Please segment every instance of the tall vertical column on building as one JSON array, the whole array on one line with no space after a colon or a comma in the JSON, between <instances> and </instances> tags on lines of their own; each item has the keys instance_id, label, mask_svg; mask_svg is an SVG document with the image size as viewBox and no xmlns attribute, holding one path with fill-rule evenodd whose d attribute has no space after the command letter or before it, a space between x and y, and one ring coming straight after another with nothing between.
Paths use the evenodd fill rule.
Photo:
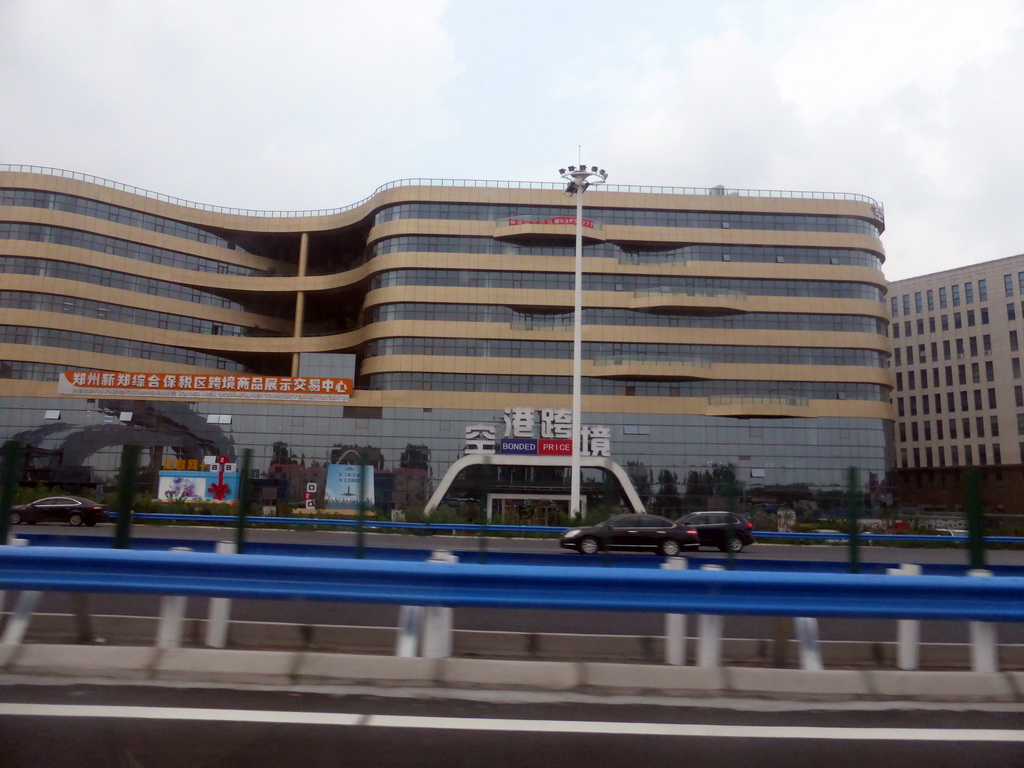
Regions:
<instances>
[{"instance_id":1,"label":"tall vertical column on building","mask_svg":"<svg viewBox=\"0 0 1024 768\"><path fill-rule=\"evenodd\" d=\"M302 338L302 331L304 320L304 307L305 291L299 290L296 295L294 334L293 335L296 340ZM302 278L306 277L307 271L309 237L308 232L302 232L300 240L300 246L298 272L298 277ZM297 351L293 353L291 372L292 377L299 375L300 353Z\"/></svg>"}]
</instances>

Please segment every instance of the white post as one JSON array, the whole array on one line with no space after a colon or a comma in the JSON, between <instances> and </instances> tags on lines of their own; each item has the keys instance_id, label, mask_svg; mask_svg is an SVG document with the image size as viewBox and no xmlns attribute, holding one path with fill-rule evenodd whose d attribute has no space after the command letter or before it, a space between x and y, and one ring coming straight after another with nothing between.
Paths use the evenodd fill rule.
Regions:
<instances>
[{"instance_id":1,"label":"white post","mask_svg":"<svg viewBox=\"0 0 1024 768\"><path fill-rule=\"evenodd\" d=\"M225 648L227 640L231 602L231 598L215 597L210 599L208 616L206 628L206 637L205 644L210 647L219 648ZM221 554L237 554L237 544L233 541L218 541L215 546L215 552Z\"/></svg>"},{"instance_id":2,"label":"white post","mask_svg":"<svg viewBox=\"0 0 1024 768\"><path fill-rule=\"evenodd\" d=\"M423 617L421 651L422 656L426 658L449 658L452 654L453 648L452 627L453 621L451 608L443 606L428 606L423 609ZM445 550L437 550L432 553L427 562L443 564L453 564L458 563L458 557Z\"/></svg>"},{"instance_id":3,"label":"white post","mask_svg":"<svg viewBox=\"0 0 1024 768\"><path fill-rule=\"evenodd\" d=\"M156 647L163 649L180 648L182 640L184 627L184 621L187 605L187 596L167 595L161 598L161 606L156 639ZM188 547L173 547L168 551L193 551Z\"/></svg>"},{"instance_id":4,"label":"white post","mask_svg":"<svg viewBox=\"0 0 1024 768\"><path fill-rule=\"evenodd\" d=\"M156 647L163 649L179 648L182 641L185 615L187 604L187 596L168 595L161 598L161 607L156 640Z\"/></svg>"},{"instance_id":5,"label":"white post","mask_svg":"<svg viewBox=\"0 0 1024 768\"><path fill-rule=\"evenodd\" d=\"M998 652L996 626L995 622L972 621L969 625L971 652L972 671L979 673L994 674L998 672ZM985 569L972 569L967 572L967 577L992 577L994 573Z\"/></svg>"},{"instance_id":6,"label":"white post","mask_svg":"<svg viewBox=\"0 0 1024 768\"><path fill-rule=\"evenodd\" d=\"M902 619L897 621L897 668L903 670L917 670L920 665L920 621L912 619ZM897 568L887 569L887 574L894 576L908 576L921 575L922 569L920 565L910 564L904 564Z\"/></svg>"},{"instance_id":7,"label":"white post","mask_svg":"<svg viewBox=\"0 0 1024 768\"><path fill-rule=\"evenodd\" d=\"M22 591L0 639L0 646L13 645L20 645L27 631L29 623L43 592L39 591Z\"/></svg>"},{"instance_id":8,"label":"white post","mask_svg":"<svg viewBox=\"0 0 1024 768\"><path fill-rule=\"evenodd\" d=\"M801 665L801 669L809 671L820 671L824 669L820 650L818 626L817 619L812 617L795 617L794 622L798 643Z\"/></svg>"},{"instance_id":9,"label":"white post","mask_svg":"<svg viewBox=\"0 0 1024 768\"><path fill-rule=\"evenodd\" d=\"M398 633L395 656L400 657L417 657L419 650L419 643L423 621L423 606L400 606Z\"/></svg>"},{"instance_id":10,"label":"white post","mask_svg":"<svg viewBox=\"0 0 1024 768\"><path fill-rule=\"evenodd\" d=\"M722 656L722 637L725 618L721 615L708 615L702 614L698 616L697 663L698 667L720 667ZM723 571L725 567L718 565L703 565L700 570L711 571Z\"/></svg>"},{"instance_id":11,"label":"white post","mask_svg":"<svg viewBox=\"0 0 1024 768\"><path fill-rule=\"evenodd\" d=\"M680 666L686 664L686 614L665 614L665 664ZM661 564L660 568L668 570L686 570L688 561L681 557L671 557Z\"/></svg>"}]
</instances>

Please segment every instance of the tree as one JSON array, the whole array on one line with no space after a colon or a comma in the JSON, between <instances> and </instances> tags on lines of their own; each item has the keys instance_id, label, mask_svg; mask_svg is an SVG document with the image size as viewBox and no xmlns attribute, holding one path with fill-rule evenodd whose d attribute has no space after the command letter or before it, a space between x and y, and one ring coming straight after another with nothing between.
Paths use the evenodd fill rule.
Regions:
<instances>
[{"instance_id":1,"label":"tree","mask_svg":"<svg viewBox=\"0 0 1024 768\"><path fill-rule=\"evenodd\" d=\"M682 503L677 484L678 480L676 473L666 469L659 471L658 479L659 489L653 505L660 514L669 515L680 512Z\"/></svg>"},{"instance_id":2,"label":"tree","mask_svg":"<svg viewBox=\"0 0 1024 768\"><path fill-rule=\"evenodd\" d=\"M628 461L626 465L626 471L639 497L642 504L647 507L650 503L653 492L652 484L653 476L653 471L642 462L638 461Z\"/></svg>"}]
</instances>

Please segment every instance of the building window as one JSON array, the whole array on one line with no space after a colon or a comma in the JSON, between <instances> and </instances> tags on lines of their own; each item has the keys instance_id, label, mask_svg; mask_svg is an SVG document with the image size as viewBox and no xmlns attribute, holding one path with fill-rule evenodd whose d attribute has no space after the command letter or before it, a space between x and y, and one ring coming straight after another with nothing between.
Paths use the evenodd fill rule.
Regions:
<instances>
[{"instance_id":1,"label":"building window","mask_svg":"<svg viewBox=\"0 0 1024 768\"><path fill-rule=\"evenodd\" d=\"M947 290L945 287L941 287L938 289L939 293L939 305L940 309L947 309Z\"/></svg>"},{"instance_id":2,"label":"building window","mask_svg":"<svg viewBox=\"0 0 1024 768\"><path fill-rule=\"evenodd\" d=\"M927 308L930 313L935 310L934 301L934 292L931 288L926 291Z\"/></svg>"},{"instance_id":3,"label":"building window","mask_svg":"<svg viewBox=\"0 0 1024 768\"><path fill-rule=\"evenodd\" d=\"M962 324L962 315L960 312L956 312L953 314L954 320L954 329L962 329L963 325Z\"/></svg>"},{"instance_id":4,"label":"building window","mask_svg":"<svg viewBox=\"0 0 1024 768\"><path fill-rule=\"evenodd\" d=\"M941 401L941 397L940 393L934 393L934 409L936 414L942 414Z\"/></svg>"},{"instance_id":5,"label":"building window","mask_svg":"<svg viewBox=\"0 0 1024 768\"><path fill-rule=\"evenodd\" d=\"M904 399L900 396L897 400L897 411L899 417L905 417L905 412Z\"/></svg>"},{"instance_id":6,"label":"building window","mask_svg":"<svg viewBox=\"0 0 1024 768\"><path fill-rule=\"evenodd\" d=\"M921 399L922 409L923 415L930 415L930 400L927 395L923 395Z\"/></svg>"},{"instance_id":7,"label":"building window","mask_svg":"<svg viewBox=\"0 0 1024 768\"><path fill-rule=\"evenodd\" d=\"M950 449L951 459L951 464L954 468L959 466L959 451L958 446L953 445Z\"/></svg>"},{"instance_id":8,"label":"building window","mask_svg":"<svg viewBox=\"0 0 1024 768\"><path fill-rule=\"evenodd\" d=\"M899 422L899 438L901 442L906 442L907 438L906 422Z\"/></svg>"},{"instance_id":9,"label":"building window","mask_svg":"<svg viewBox=\"0 0 1024 768\"><path fill-rule=\"evenodd\" d=\"M917 334L920 336L924 335L925 332L924 327L924 319L920 317L917 321L917 328L916 326Z\"/></svg>"},{"instance_id":10,"label":"building window","mask_svg":"<svg viewBox=\"0 0 1024 768\"><path fill-rule=\"evenodd\" d=\"M900 327L898 323L892 323L892 334L894 339L900 339Z\"/></svg>"},{"instance_id":11,"label":"building window","mask_svg":"<svg viewBox=\"0 0 1024 768\"><path fill-rule=\"evenodd\" d=\"M967 391L960 391L960 412L967 412L969 408L969 396Z\"/></svg>"},{"instance_id":12,"label":"building window","mask_svg":"<svg viewBox=\"0 0 1024 768\"><path fill-rule=\"evenodd\" d=\"M916 416L918 413L917 404L917 400L916 396L909 396L909 411L911 416Z\"/></svg>"},{"instance_id":13,"label":"building window","mask_svg":"<svg viewBox=\"0 0 1024 768\"><path fill-rule=\"evenodd\" d=\"M951 360L951 345L949 340L943 340L943 359L947 361Z\"/></svg>"},{"instance_id":14,"label":"building window","mask_svg":"<svg viewBox=\"0 0 1024 768\"><path fill-rule=\"evenodd\" d=\"M999 436L999 423L997 415L990 415L990 436L994 438Z\"/></svg>"},{"instance_id":15,"label":"building window","mask_svg":"<svg viewBox=\"0 0 1024 768\"><path fill-rule=\"evenodd\" d=\"M997 403L996 388L987 388L988 409L997 409Z\"/></svg>"},{"instance_id":16,"label":"building window","mask_svg":"<svg viewBox=\"0 0 1024 768\"><path fill-rule=\"evenodd\" d=\"M908 452L906 448L901 448L900 451L901 466L904 468L908 468ZM1024 455L1024 449L1022 449L1022 455Z\"/></svg>"},{"instance_id":17,"label":"building window","mask_svg":"<svg viewBox=\"0 0 1024 768\"><path fill-rule=\"evenodd\" d=\"M984 354L988 356L992 354L991 334L983 334L982 339L982 346Z\"/></svg>"},{"instance_id":18,"label":"building window","mask_svg":"<svg viewBox=\"0 0 1024 768\"><path fill-rule=\"evenodd\" d=\"M903 316L908 316L911 314L910 303L910 294L902 295L902 302Z\"/></svg>"},{"instance_id":19,"label":"building window","mask_svg":"<svg viewBox=\"0 0 1024 768\"><path fill-rule=\"evenodd\" d=\"M981 410L983 407L983 397L981 389L975 389L973 393L974 406L975 410Z\"/></svg>"},{"instance_id":20,"label":"building window","mask_svg":"<svg viewBox=\"0 0 1024 768\"><path fill-rule=\"evenodd\" d=\"M933 450L930 446L925 448L926 466L931 468L933 465Z\"/></svg>"},{"instance_id":21,"label":"building window","mask_svg":"<svg viewBox=\"0 0 1024 768\"><path fill-rule=\"evenodd\" d=\"M985 438L985 421L983 416L977 416L975 425L976 435L979 438Z\"/></svg>"},{"instance_id":22,"label":"building window","mask_svg":"<svg viewBox=\"0 0 1024 768\"><path fill-rule=\"evenodd\" d=\"M980 310L981 325L988 325L990 321L989 316L989 311L987 307L985 307Z\"/></svg>"},{"instance_id":23,"label":"building window","mask_svg":"<svg viewBox=\"0 0 1024 768\"><path fill-rule=\"evenodd\" d=\"M946 461L945 446L938 446L938 453L939 467L946 467Z\"/></svg>"},{"instance_id":24,"label":"building window","mask_svg":"<svg viewBox=\"0 0 1024 768\"><path fill-rule=\"evenodd\" d=\"M993 444L992 448L993 454L993 464L998 465L1002 463L1001 456L1001 449L999 444Z\"/></svg>"},{"instance_id":25,"label":"building window","mask_svg":"<svg viewBox=\"0 0 1024 768\"><path fill-rule=\"evenodd\" d=\"M948 422L949 432L949 436L951 440L957 440L957 422L955 418L950 418Z\"/></svg>"},{"instance_id":26,"label":"building window","mask_svg":"<svg viewBox=\"0 0 1024 768\"><path fill-rule=\"evenodd\" d=\"M985 366L985 376L986 382L990 383L994 381L994 363L991 361L986 361Z\"/></svg>"},{"instance_id":27,"label":"building window","mask_svg":"<svg viewBox=\"0 0 1024 768\"><path fill-rule=\"evenodd\" d=\"M919 291L914 293L914 304L916 313L923 313L923 297L922 292Z\"/></svg>"},{"instance_id":28,"label":"building window","mask_svg":"<svg viewBox=\"0 0 1024 768\"><path fill-rule=\"evenodd\" d=\"M897 392L903 391L903 376L901 372L897 372L895 375L896 388Z\"/></svg>"},{"instance_id":29,"label":"building window","mask_svg":"<svg viewBox=\"0 0 1024 768\"><path fill-rule=\"evenodd\" d=\"M974 327L976 324L976 318L974 310L967 310L967 319L968 327Z\"/></svg>"},{"instance_id":30,"label":"building window","mask_svg":"<svg viewBox=\"0 0 1024 768\"><path fill-rule=\"evenodd\" d=\"M1017 414L1017 418L1018 434L1020 435L1024 435L1024 414Z\"/></svg>"},{"instance_id":31,"label":"building window","mask_svg":"<svg viewBox=\"0 0 1024 768\"><path fill-rule=\"evenodd\" d=\"M902 366L901 357L901 349L897 347L894 351L894 360L896 366Z\"/></svg>"},{"instance_id":32,"label":"building window","mask_svg":"<svg viewBox=\"0 0 1024 768\"><path fill-rule=\"evenodd\" d=\"M913 453L914 467L918 469L921 465L920 456L920 448L914 446Z\"/></svg>"},{"instance_id":33,"label":"building window","mask_svg":"<svg viewBox=\"0 0 1024 768\"><path fill-rule=\"evenodd\" d=\"M908 389L912 391L916 389L916 380L915 371L912 370L907 372L907 383Z\"/></svg>"},{"instance_id":34,"label":"building window","mask_svg":"<svg viewBox=\"0 0 1024 768\"><path fill-rule=\"evenodd\" d=\"M956 307L960 306L961 302L960 295L960 289L959 285L951 285L951 290L952 306Z\"/></svg>"},{"instance_id":35,"label":"building window","mask_svg":"<svg viewBox=\"0 0 1024 768\"><path fill-rule=\"evenodd\" d=\"M890 300L891 304L891 316L894 318L898 317L898 302L897 297L893 296ZM1013 295L1011 293L1007 295Z\"/></svg>"},{"instance_id":36,"label":"building window","mask_svg":"<svg viewBox=\"0 0 1024 768\"><path fill-rule=\"evenodd\" d=\"M1014 294L1013 288L1012 275L1008 274L1004 276L1004 292L1006 297L1012 297Z\"/></svg>"},{"instance_id":37,"label":"building window","mask_svg":"<svg viewBox=\"0 0 1024 768\"><path fill-rule=\"evenodd\" d=\"M1024 388L1018 385L1014 387L1015 401L1015 406L1019 408L1024 406Z\"/></svg>"},{"instance_id":38,"label":"building window","mask_svg":"<svg viewBox=\"0 0 1024 768\"><path fill-rule=\"evenodd\" d=\"M1018 332L1015 330L1011 330L1009 333L1009 339L1010 351L1018 351Z\"/></svg>"},{"instance_id":39,"label":"building window","mask_svg":"<svg viewBox=\"0 0 1024 768\"><path fill-rule=\"evenodd\" d=\"M908 366L914 364L913 353L913 346L905 346L906 358L906 363Z\"/></svg>"},{"instance_id":40,"label":"building window","mask_svg":"<svg viewBox=\"0 0 1024 768\"><path fill-rule=\"evenodd\" d=\"M970 355L975 358L978 354L978 349L977 338L972 336L973 337L969 337L969 341Z\"/></svg>"},{"instance_id":41,"label":"building window","mask_svg":"<svg viewBox=\"0 0 1024 768\"><path fill-rule=\"evenodd\" d=\"M964 445L964 460L966 466L972 466L974 462L973 461L973 447L970 445Z\"/></svg>"},{"instance_id":42,"label":"building window","mask_svg":"<svg viewBox=\"0 0 1024 768\"><path fill-rule=\"evenodd\" d=\"M972 383L976 384L981 383L980 363L974 362L971 365L971 371Z\"/></svg>"},{"instance_id":43,"label":"building window","mask_svg":"<svg viewBox=\"0 0 1024 768\"><path fill-rule=\"evenodd\" d=\"M966 385L967 382L966 377L966 366L962 364L957 366L958 377L958 381L960 385Z\"/></svg>"},{"instance_id":44,"label":"building window","mask_svg":"<svg viewBox=\"0 0 1024 768\"><path fill-rule=\"evenodd\" d=\"M952 392L947 392L947 412L951 413L955 413L955 394Z\"/></svg>"},{"instance_id":45,"label":"building window","mask_svg":"<svg viewBox=\"0 0 1024 768\"><path fill-rule=\"evenodd\" d=\"M944 440L944 425L942 420L937 420L935 425L936 427L936 436L938 440Z\"/></svg>"},{"instance_id":46,"label":"building window","mask_svg":"<svg viewBox=\"0 0 1024 768\"><path fill-rule=\"evenodd\" d=\"M978 296L979 302L987 301L987 283L985 279L978 279Z\"/></svg>"},{"instance_id":47,"label":"building window","mask_svg":"<svg viewBox=\"0 0 1024 768\"><path fill-rule=\"evenodd\" d=\"M967 305L973 304L974 300L974 295L973 284L970 282L966 282L964 286L965 301Z\"/></svg>"},{"instance_id":48,"label":"building window","mask_svg":"<svg viewBox=\"0 0 1024 768\"><path fill-rule=\"evenodd\" d=\"M945 366L945 382L946 386L953 386L954 383L953 378L953 370L952 366Z\"/></svg>"},{"instance_id":49,"label":"building window","mask_svg":"<svg viewBox=\"0 0 1024 768\"><path fill-rule=\"evenodd\" d=\"M904 322L904 335L909 338L912 334L912 329L911 322L908 320Z\"/></svg>"},{"instance_id":50,"label":"building window","mask_svg":"<svg viewBox=\"0 0 1024 768\"><path fill-rule=\"evenodd\" d=\"M925 421L923 431L925 441L930 441L932 438L932 434L931 421Z\"/></svg>"},{"instance_id":51,"label":"building window","mask_svg":"<svg viewBox=\"0 0 1024 768\"><path fill-rule=\"evenodd\" d=\"M919 428L917 422L913 422L911 425L911 439L915 442L919 441Z\"/></svg>"},{"instance_id":52,"label":"building window","mask_svg":"<svg viewBox=\"0 0 1024 768\"><path fill-rule=\"evenodd\" d=\"M1011 362L1012 376L1015 379L1021 379L1021 373L1020 358L1011 358Z\"/></svg>"},{"instance_id":53,"label":"building window","mask_svg":"<svg viewBox=\"0 0 1024 768\"><path fill-rule=\"evenodd\" d=\"M1016 305L1013 303L1006 304L1007 318L1010 321L1014 321L1016 318Z\"/></svg>"},{"instance_id":54,"label":"building window","mask_svg":"<svg viewBox=\"0 0 1024 768\"><path fill-rule=\"evenodd\" d=\"M971 423L969 417L962 417L962 434L964 439L971 439Z\"/></svg>"}]
</instances>

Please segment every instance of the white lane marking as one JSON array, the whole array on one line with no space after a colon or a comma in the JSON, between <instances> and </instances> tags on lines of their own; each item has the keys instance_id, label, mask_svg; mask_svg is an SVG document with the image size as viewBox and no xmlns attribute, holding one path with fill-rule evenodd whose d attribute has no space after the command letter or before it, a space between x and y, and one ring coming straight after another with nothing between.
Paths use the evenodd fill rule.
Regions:
<instances>
[{"instance_id":1,"label":"white lane marking","mask_svg":"<svg viewBox=\"0 0 1024 768\"><path fill-rule=\"evenodd\" d=\"M1019 742L1024 744L1024 731L988 729L933 729L779 726L696 724L468 718L377 715L320 712L86 705L67 705L0 703L0 716L73 717L223 722L350 726L362 725L374 727L512 732L734 738L830 740Z\"/></svg>"}]
</instances>

